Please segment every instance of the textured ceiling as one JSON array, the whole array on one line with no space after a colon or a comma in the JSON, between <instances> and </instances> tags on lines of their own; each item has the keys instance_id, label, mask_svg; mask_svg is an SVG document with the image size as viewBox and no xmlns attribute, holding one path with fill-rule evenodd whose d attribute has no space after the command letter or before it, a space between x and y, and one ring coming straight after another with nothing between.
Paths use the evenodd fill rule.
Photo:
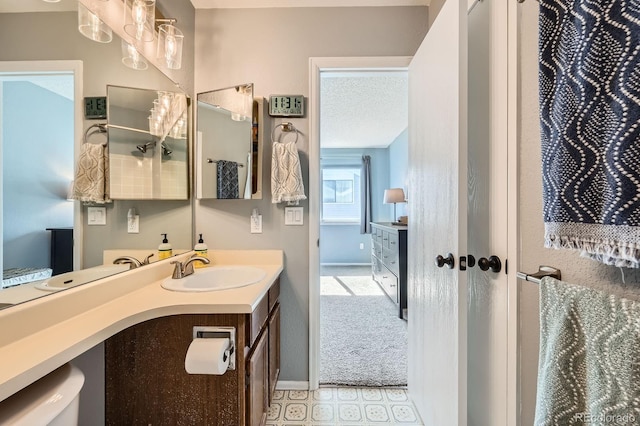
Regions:
<instances>
[{"instance_id":1,"label":"textured ceiling","mask_svg":"<svg viewBox=\"0 0 640 426\"><path fill-rule=\"evenodd\" d=\"M407 127L408 121L408 73L404 71L372 72L321 72L321 109L320 116L321 148L384 148L394 141Z\"/></svg>"}]
</instances>

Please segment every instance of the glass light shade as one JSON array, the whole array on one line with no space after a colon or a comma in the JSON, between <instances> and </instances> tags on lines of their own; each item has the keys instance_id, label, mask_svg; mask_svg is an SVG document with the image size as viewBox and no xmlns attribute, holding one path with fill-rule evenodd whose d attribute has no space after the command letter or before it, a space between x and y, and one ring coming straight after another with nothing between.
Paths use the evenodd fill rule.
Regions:
<instances>
[{"instance_id":1,"label":"glass light shade","mask_svg":"<svg viewBox=\"0 0 640 426\"><path fill-rule=\"evenodd\" d=\"M169 69L180 69L181 65L182 53L184 37L183 33L177 28L170 24L161 24L158 29L157 59L164 61L164 62Z\"/></svg>"},{"instance_id":2,"label":"glass light shade","mask_svg":"<svg viewBox=\"0 0 640 426\"><path fill-rule=\"evenodd\" d=\"M58 3L62 0L43 0L44 2L51 3Z\"/></svg>"},{"instance_id":3,"label":"glass light shade","mask_svg":"<svg viewBox=\"0 0 640 426\"><path fill-rule=\"evenodd\" d=\"M112 30L95 14L78 1L78 29L81 34L94 41L102 43L109 43L112 39Z\"/></svg>"},{"instance_id":4,"label":"glass light shade","mask_svg":"<svg viewBox=\"0 0 640 426\"><path fill-rule=\"evenodd\" d=\"M154 40L155 6L155 0L126 0L124 11L124 29L127 34L139 41L150 42Z\"/></svg>"},{"instance_id":5,"label":"glass light shade","mask_svg":"<svg viewBox=\"0 0 640 426\"><path fill-rule=\"evenodd\" d=\"M154 136L161 137L163 132L162 123L158 121L155 117L151 116L148 117L149 125L149 130L150 134Z\"/></svg>"},{"instance_id":6,"label":"glass light shade","mask_svg":"<svg viewBox=\"0 0 640 426\"><path fill-rule=\"evenodd\" d=\"M133 69L138 70L145 70L148 68L148 64L144 58L137 50L134 46L122 40L121 47L122 45L122 63L126 66Z\"/></svg>"},{"instance_id":7,"label":"glass light shade","mask_svg":"<svg viewBox=\"0 0 640 426\"><path fill-rule=\"evenodd\" d=\"M384 190L384 203L388 204L393 203L402 203L406 202L404 192L402 188L393 188Z\"/></svg>"}]
</instances>

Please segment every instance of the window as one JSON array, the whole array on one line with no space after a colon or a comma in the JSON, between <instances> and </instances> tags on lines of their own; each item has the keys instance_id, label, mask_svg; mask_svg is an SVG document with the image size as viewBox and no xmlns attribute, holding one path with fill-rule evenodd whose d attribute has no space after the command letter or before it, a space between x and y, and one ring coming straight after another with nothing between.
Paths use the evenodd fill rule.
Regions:
<instances>
[{"instance_id":1,"label":"window","mask_svg":"<svg viewBox=\"0 0 640 426\"><path fill-rule=\"evenodd\" d=\"M333 223L359 223L361 206L360 195L360 178L361 170L359 166L322 166L322 198L323 202L322 211L322 221Z\"/></svg>"}]
</instances>

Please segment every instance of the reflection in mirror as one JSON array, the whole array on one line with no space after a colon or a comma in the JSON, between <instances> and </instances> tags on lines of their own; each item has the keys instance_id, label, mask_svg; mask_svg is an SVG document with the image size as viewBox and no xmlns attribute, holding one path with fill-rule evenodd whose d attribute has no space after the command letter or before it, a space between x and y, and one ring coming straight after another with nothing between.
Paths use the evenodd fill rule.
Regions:
<instances>
[{"instance_id":1,"label":"reflection in mirror","mask_svg":"<svg viewBox=\"0 0 640 426\"><path fill-rule=\"evenodd\" d=\"M253 100L253 84L245 84L197 94L197 126L198 154L196 158L198 183L197 197L201 199L261 199L261 190L259 186L259 155L257 105Z\"/></svg>"},{"instance_id":2,"label":"reflection in mirror","mask_svg":"<svg viewBox=\"0 0 640 426\"><path fill-rule=\"evenodd\" d=\"M31 13L5 13L6 8L0 7L0 39L13 41L0 49L0 93L2 100L1 131L3 212L0 216L0 232L3 238L3 248L0 252L0 270L18 268L13 281L5 273L0 288L0 310L102 277L130 269L130 264L113 264L115 259L122 256L131 256L141 261L153 253L150 262L158 261L158 246L161 242L161 233L168 233L174 256L193 248L192 210L189 199L157 200L117 200L103 206L89 206L68 199L69 184L74 179L75 157L79 154L85 130L104 121L83 118L84 97L104 97L108 84L149 88L157 95L158 90L178 91L176 84L154 67L139 72L122 65L121 43L115 34L112 43L95 43L77 32L77 2L68 2L72 7L58 11ZM168 149L174 152L186 151L187 139L169 134L166 139ZM88 224L90 207L104 207L101 218L105 219L105 225ZM128 233L129 211L139 215L139 233ZM24 37L24 28L47 28L47 37ZM63 3L15 2L14 9L38 3L48 10L53 10ZM36 282L46 280L40 269L53 276L46 290L34 287ZM92 143L106 143L106 133L91 136ZM17 125L11 135L6 134L8 124ZM5 278L9 287L3 288Z\"/></svg>"},{"instance_id":3,"label":"reflection in mirror","mask_svg":"<svg viewBox=\"0 0 640 426\"><path fill-rule=\"evenodd\" d=\"M165 199L188 200L187 102L187 98L183 93L114 86L109 85L107 89L110 178L110 197L115 200L138 200Z\"/></svg>"}]
</instances>

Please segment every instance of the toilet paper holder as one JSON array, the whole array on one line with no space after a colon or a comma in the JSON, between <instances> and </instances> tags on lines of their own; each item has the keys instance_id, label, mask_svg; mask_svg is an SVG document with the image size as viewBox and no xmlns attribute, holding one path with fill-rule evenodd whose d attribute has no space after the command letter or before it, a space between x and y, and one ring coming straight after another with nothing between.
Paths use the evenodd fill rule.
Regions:
<instances>
[{"instance_id":1,"label":"toilet paper holder","mask_svg":"<svg viewBox=\"0 0 640 426\"><path fill-rule=\"evenodd\" d=\"M235 370L236 365L235 360L235 354L236 332L235 327L215 326L193 326L193 339L200 338L229 338L229 347L225 353L226 356L229 356L229 361L228 370Z\"/></svg>"}]
</instances>

